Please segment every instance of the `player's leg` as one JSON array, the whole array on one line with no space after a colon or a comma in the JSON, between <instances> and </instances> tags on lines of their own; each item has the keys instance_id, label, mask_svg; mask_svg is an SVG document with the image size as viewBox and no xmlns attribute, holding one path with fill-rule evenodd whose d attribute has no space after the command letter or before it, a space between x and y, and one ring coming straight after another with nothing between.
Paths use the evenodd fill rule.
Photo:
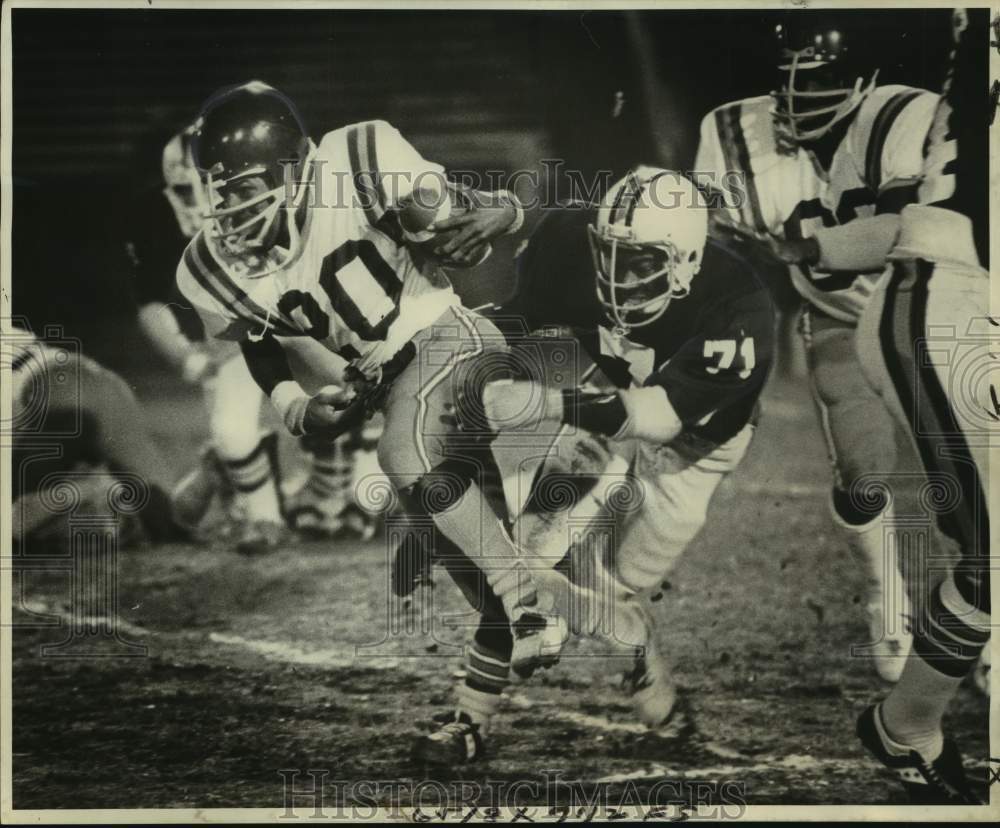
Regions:
<instances>
[{"instance_id":1,"label":"player's leg","mask_svg":"<svg viewBox=\"0 0 1000 828\"><path fill-rule=\"evenodd\" d=\"M884 544L884 526L892 520L892 508L879 487L863 492L864 483L875 475L892 473L896 467L896 428L884 402L866 381L855 348L856 328L809 308L802 317L802 332L806 347L811 387L835 477L830 506L834 520L844 531L855 554L866 562L869 580L868 617L876 669L885 680L896 681L910 647L910 604L894 546Z\"/></svg>"},{"instance_id":2,"label":"player's leg","mask_svg":"<svg viewBox=\"0 0 1000 828\"><path fill-rule=\"evenodd\" d=\"M883 703L868 709L859 721L858 732L866 746L889 767L897 767L914 801L978 801L967 789L958 748L943 736L941 721L948 704L990 637L988 509L982 486L987 474L986 444L970 434L983 433L973 414L989 404L988 399L968 399L976 390L953 375L956 367L972 365L967 354L981 350L981 343L967 338L977 319L985 328L988 303L985 280L958 277L953 285L937 283L928 292L928 277L918 271L925 263L899 261L863 318L868 357L879 347L885 376L875 378L876 387L884 387L893 408L906 422L928 474L959 489L950 511L939 515L941 530L959 543L962 559L948 577L932 589L915 626L913 651L898 682ZM954 339L934 337L934 330L953 330Z\"/></svg>"},{"instance_id":3,"label":"player's leg","mask_svg":"<svg viewBox=\"0 0 1000 828\"><path fill-rule=\"evenodd\" d=\"M458 765L480 758L483 754L493 718L500 709L503 693L510 682L510 664L513 641L508 621L501 602L489 586L480 568L447 539L442 537L436 541L437 559L446 569L472 608L480 614L480 622L472 640L465 648L463 661L464 675L459 679L454 692L454 707L435 717L433 730L417 740L414 753L417 760L430 765Z\"/></svg>"},{"instance_id":4,"label":"player's leg","mask_svg":"<svg viewBox=\"0 0 1000 828\"><path fill-rule=\"evenodd\" d=\"M237 526L237 547L248 553L263 552L275 547L282 539L283 519L277 456L277 442L275 433L262 430L258 423L264 396L248 372L242 353L236 352L231 358L221 363L210 390L209 415L212 445L233 492L232 515Z\"/></svg>"},{"instance_id":5,"label":"player's leg","mask_svg":"<svg viewBox=\"0 0 1000 828\"><path fill-rule=\"evenodd\" d=\"M631 649L635 655L624 685L641 720L649 726L659 726L670 716L676 696L668 662L656 644L652 621L641 601L662 582L686 547L704 526L710 502L722 479L740 463L748 448L753 432L749 426L721 447L687 435L661 448L636 441L611 445L633 455L630 473L623 478L609 472L587 497L597 497L611 521L596 518L582 541L573 547L570 588L561 591L552 581L561 577L559 573L536 573L537 582L556 597L556 609L569 619L572 632L599 637L616 646Z\"/></svg>"},{"instance_id":6,"label":"player's leg","mask_svg":"<svg viewBox=\"0 0 1000 828\"><path fill-rule=\"evenodd\" d=\"M336 441L312 437L304 438L299 442L309 467L305 479L289 488L286 498L286 514L291 526L299 532L319 537L330 537L345 532L367 540L373 536L377 525L375 517L357 505L359 471L363 477L377 473L377 462L374 458L381 426L377 419L363 424ZM347 362L308 336L280 339L295 380L311 394L331 384L343 386Z\"/></svg>"},{"instance_id":7,"label":"player's leg","mask_svg":"<svg viewBox=\"0 0 1000 828\"><path fill-rule=\"evenodd\" d=\"M307 478L286 497L286 514L291 526L300 533L316 537L332 537L344 532L368 541L376 532L376 521L373 515L361 507L357 501L359 490L371 482L364 479L379 474L375 452L381 430L380 424L369 422L362 424L335 441L307 436L300 439L300 445L309 465Z\"/></svg>"},{"instance_id":8,"label":"player's leg","mask_svg":"<svg viewBox=\"0 0 1000 828\"><path fill-rule=\"evenodd\" d=\"M486 319L457 307L445 313L438 322L414 338L418 354L394 381L384 406L385 425L378 453L380 465L400 493L405 509L430 517L439 531L480 566L515 626L514 670L526 673L557 658L559 622L528 607L538 602L526 561L512 541L505 525L505 511L500 488L492 497L489 490L500 475L481 435L467 438L442 421L460 396L477 400L479 386L505 368L506 345L501 333Z\"/></svg>"},{"instance_id":9,"label":"player's leg","mask_svg":"<svg viewBox=\"0 0 1000 828\"><path fill-rule=\"evenodd\" d=\"M676 695L667 660L658 647L650 619L638 602L658 587L687 547L704 526L710 503L721 481L739 465L748 450L753 434L753 426L748 426L722 446L714 446L692 437L681 437L669 446L656 448L642 444L635 465L636 474L645 484L644 501L621 503L621 509L638 509L637 518L630 524L615 553L613 564L614 579L626 592L621 604L623 610L633 603L639 617L648 626L644 651L638 655L632 673L626 677L626 689L640 718L649 725L659 724L670 716Z\"/></svg>"},{"instance_id":10,"label":"player's leg","mask_svg":"<svg viewBox=\"0 0 1000 828\"><path fill-rule=\"evenodd\" d=\"M86 462L106 465L112 474L130 474L140 478L148 489L148 499L138 514L150 538L156 541L179 540L188 537L175 520L167 486L167 465L145 427L145 415L131 390L122 378L86 357L73 355L66 362L58 365L61 381L48 383L48 417L67 417L71 422L79 418L80 434L73 438L72 455Z\"/></svg>"}]
</instances>

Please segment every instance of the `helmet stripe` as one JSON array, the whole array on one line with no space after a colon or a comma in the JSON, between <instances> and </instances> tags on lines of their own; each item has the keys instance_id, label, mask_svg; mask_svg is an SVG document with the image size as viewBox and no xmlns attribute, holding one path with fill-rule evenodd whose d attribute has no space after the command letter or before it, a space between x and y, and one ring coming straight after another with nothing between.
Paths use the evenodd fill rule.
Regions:
<instances>
[{"instance_id":1,"label":"helmet stripe","mask_svg":"<svg viewBox=\"0 0 1000 828\"><path fill-rule=\"evenodd\" d=\"M610 208L608 219L608 226L616 223L617 212L619 209L626 190L628 186L631 176L628 176L619 188L617 192L613 203Z\"/></svg>"}]
</instances>

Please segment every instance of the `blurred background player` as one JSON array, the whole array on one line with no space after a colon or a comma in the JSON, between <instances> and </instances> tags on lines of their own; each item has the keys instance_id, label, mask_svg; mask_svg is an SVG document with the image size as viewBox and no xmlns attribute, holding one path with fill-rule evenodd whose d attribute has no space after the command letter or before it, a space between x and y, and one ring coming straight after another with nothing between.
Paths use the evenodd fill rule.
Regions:
<instances>
[{"instance_id":1,"label":"blurred background player","mask_svg":"<svg viewBox=\"0 0 1000 828\"><path fill-rule=\"evenodd\" d=\"M606 442L611 461L596 477L597 498L620 526L611 548L575 547L568 571L577 587L571 587L560 573L535 571L534 577L576 634L601 637L634 653L624 685L641 721L653 728L665 723L672 711L676 694L667 664L656 645L651 618L640 602L655 590L705 523L712 498L723 478L739 465L751 442L759 397L772 363L775 318L770 294L745 261L718 241L707 239L708 208L697 188L683 174L642 166L614 185L597 208L579 204L547 212L518 258L518 292L503 312L524 320L529 331L556 325L569 327L605 377L606 389L575 383L563 390L545 382L549 377L518 378L486 385L483 404L489 432L566 436L552 451L565 451L576 429ZM454 764L477 758L506 683L510 652L486 648L489 625L500 626L486 605L482 625L469 651L454 713L439 719L439 729L418 741L417 754L429 763ZM545 560L516 522L511 532L538 570L551 568L565 551L566 532L556 558ZM623 483L633 491L612 492Z\"/></svg>"},{"instance_id":2,"label":"blurred background player","mask_svg":"<svg viewBox=\"0 0 1000 828\"><path fill-rule=\"evenodd\" d=\"M176 289L174 276L176 264L190 238L199 230L208 207L203 189L191 158L190 128L173 136L162 151L163 184L141 195L131 215L131 237L126 245L133 272L141 328L161 355L177 369L185 381L204 390L209 416L210 444L203 454L203 465L180 483L175 496L190 524L197 524L219 490L237 549L251 554L275 548L283 538L286 517L291 528L316 536L332 536L344 528L345 511L351 503L352 453L364 446L355 434L350 445L303 445L311 461L308 478L285 498L281 480L276 433L260 427L260 414L265 398L249 373L237 345L207 339L196 312ZM353 529L366 536L371 530L359 510L350 516Z\"/></svg>"},{"instance_id":3,"label":"blurred background player","mask_svg":"<svg viewBox=\"0 0 1000 828\"><path fill-rule=\"evenodd\" d=\"M71 478L82 501L90 501L99 509L107 509L108 493L115 475L128 474L139 478L148 490L148 500L137 514L148 538L155 543L187 541L190 537L174 516L164 469L168 467L145 428L145 416L125 381L66 343L44 341L22 325L10 325L5 319L2 332L3 361L11 367L13 444L12 449L12 536L16 544L28 545L36 533L48 529L55 516L45 505L44 489L57 486L74 471L87 471L87 476Z\"/></svg>"},{"instance_id":4,"label":"blurred background player","mask_svg":"<svg viewBox=\"0 0 1000 828\"><path fill-rule=\"evenodd\" d=\"M884 403L865 381L854 347L857 318L866 305L898 231L900 209L914 200L922 169L922 149L939 96L930 92L902 85L877 86L879 43L866 41L862 26L847 28L836 11L786 13L777 27L779 90L773 94L724 104L703 118L695 171L718 183L727 172L739 174L740 191L729 194L714 229L762 243L767 253L788 266L792 283L804 300L801 323L811 387L833 467L832 515L869 568L872 587L868 599L869 626L877 671L887 681L898 678L910 646L910 605L894 548L883 544L883 525L892 518L891 503L874 506L856 484L873 473L891 472L897 466L895 425Z\"/></svg>"},{"instance_id":5,"label":"blurred background player","mask_svg":"<svg viewBox=\"0 0 1000 828\"><path fill-rule=\"evenodd\" d=\"M942 719L947 706L989 642L991 617L989 508L987 496L989 433L995 426L997 403L991 374L977 370L995 343L997 325L989 316L989 220L988 159L989 126L987 9L956 10L953 23L956 42L952 68L930 132L918 202L903 209L899 237L889 256L890 262L859 325L858 349L868 378L912 437L928 475L958 490L938 516L941 531L958 543L961 559L921 604L922 614L915 620L914 647L897 684L881 703L867 709L858 720L858 736L878 760L897 772L912 802L926 804L982 804L968 784L957 744L943 735Z\"/></svg>"}]
</instances>

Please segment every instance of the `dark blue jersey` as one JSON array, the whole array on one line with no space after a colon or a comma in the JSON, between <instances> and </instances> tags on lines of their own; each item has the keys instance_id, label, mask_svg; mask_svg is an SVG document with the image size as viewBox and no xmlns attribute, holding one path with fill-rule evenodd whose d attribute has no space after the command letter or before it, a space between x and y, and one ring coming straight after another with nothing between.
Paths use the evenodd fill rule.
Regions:
<instances>
[{"instance_id":1,"label":"dark blue jersey","mask_svg":"<svg viewBox=\"0 0 1000 828\"><path fill-rule=\"evenodd\" d=\"M626 335L616 334L597 296L595 271L586 228L595 220L596 209L565 207L548 212L517 258L517 292L504 311L523 317L531 330L554 325L569 326L610 381L620 388L657 385L664 387L671 404L687 430L718 444L736 435L752 418L773 359L775 315L770 295L745 259L717 241L708 239L701 266L686 297L672 299L665 313L652 324L631 329Z\"/></svg>"}]
</instances>

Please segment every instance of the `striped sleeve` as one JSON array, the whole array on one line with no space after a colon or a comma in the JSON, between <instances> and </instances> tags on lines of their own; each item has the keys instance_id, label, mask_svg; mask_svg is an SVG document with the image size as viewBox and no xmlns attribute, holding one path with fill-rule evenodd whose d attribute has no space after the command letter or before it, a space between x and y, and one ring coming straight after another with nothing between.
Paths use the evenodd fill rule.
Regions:
<instances>
[{"instance_id":1,"label":"striped sleeve","mask_svg":"<svg viewBox=\"0 0 1000 828\"><path fill-rule=\"evenodd\" d=\"M938 102L938 95L920 89L907 89L893 95L881 108L873 120L865 153L865 181L872 190L880 194L889 189L900 186L915 186L921 177L924 161L924 147Z\"/></svg>"},{"instance_id":2,"label":"striped sleeve","mask_svg":"<svg viewBox=\"0 0 1000 828\"><path fill-rule=\"evenodd\" d=\"M768 228L764 220L748 142L743 123L744 104L734 103L715 109L702 123L702 143L706 145L705 154L699 149L699 163L703 160L714 175L724 177L727 185L738 180L741 187L741 193L731 193L726 205L738 220L762 232L766 232ZM729 172L737 175L726 177Z\"/></svg>"},{"instance_id":3,"label":"striped sleeve","mask_svg":"<svg viewBox=\"0 0 1000 828\"><path fill-rule=\"evenodd\" d=\"M400 201L418 188L431 189L441 193L444 186L444 169L441 165L425 160L415 148L388 122L379 120L360 123L347 128L346 136L348 157L354 186L360 206L370 225L376 225L386 211L399 205Z\"/></svg>"},{"instance_id":4,"label":"striped sleeve","mask_svg":"<svg viewBox=\"0 0 1000 828\"><path fill-rule=\"evenodd\" d=\"M253 300L226 271L217 260L208 246L203 234L199 232L189 244L184 253L177 272L177 285L183 296L196 308L209 336L222 339L242 339L246 331L256 330L260 332L267 330L279 335L294 336L300 333L283 314L270 312Z\"/></svg>"}]
</instances>

